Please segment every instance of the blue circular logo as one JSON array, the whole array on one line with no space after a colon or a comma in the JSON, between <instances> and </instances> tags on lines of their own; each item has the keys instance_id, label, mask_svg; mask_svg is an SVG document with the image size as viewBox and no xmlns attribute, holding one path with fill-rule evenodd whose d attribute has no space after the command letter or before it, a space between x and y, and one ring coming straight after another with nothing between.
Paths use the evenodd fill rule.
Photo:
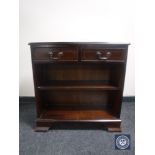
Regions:
<instances>
[{"instance_id":1,"label":"blue circular logo","mask_svg":"<svg viewBox=\"0 0 155 155\"><path fill-rule=\"evenodd\" d=\"M124 135L120 135L122 136L118 136L116 140L116 145L119 149L123 150L129 147L130 143L130 141L128 137Z\"/></svg>"}]
</instances>

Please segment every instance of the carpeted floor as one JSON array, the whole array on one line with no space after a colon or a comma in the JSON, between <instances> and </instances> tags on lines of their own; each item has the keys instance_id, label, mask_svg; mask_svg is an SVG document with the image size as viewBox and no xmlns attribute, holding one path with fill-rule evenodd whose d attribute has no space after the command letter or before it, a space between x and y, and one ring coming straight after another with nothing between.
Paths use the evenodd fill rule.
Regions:
<instances>
[{"instance_id":1,"label":"carpeted floor","mask_svg":"<svg viewBox=\"0 0 155 155\"><path fill-rule=\"evenodd\" d=\"M45 133L35 132L33 131L35 116L35 107L34 103L20 103L20 138L19 136L20 143L20 155L134 155L135 150L134 143L135 145L134 138L134 116L135 118L134 103L132 102L125 102L123 103L121 119L122 117L122 129L123 129L122 133L126 134L130 134L131 138L131 150L122 150L124 151L115 150L114 143L114 136L119 133L110 133L106 131L99 128L93 129L78 129L75 124L75 129L61 127L61 125L58 125L51 130Z\"/></svg>"}]
</instances>

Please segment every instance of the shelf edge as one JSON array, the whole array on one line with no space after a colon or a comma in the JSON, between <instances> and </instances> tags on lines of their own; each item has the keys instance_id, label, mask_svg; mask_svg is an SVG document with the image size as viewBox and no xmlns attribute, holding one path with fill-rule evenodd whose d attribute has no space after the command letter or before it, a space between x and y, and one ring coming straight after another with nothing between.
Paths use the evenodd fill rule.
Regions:
<instances>
[{"instance_id":1,"label":"shelf edge","mask_svg":"<svg viewBox=\"0 0 155 155\"><path fill-rule=\"evenodd\" d=\"M38 122L99 122L106 123L117 122L121 122L121 119L115 119L117 118L111 119L107 119L93 120L65 120L51 119L45 119L39 118L35 120Z\"/></svg>"}]
</instances>

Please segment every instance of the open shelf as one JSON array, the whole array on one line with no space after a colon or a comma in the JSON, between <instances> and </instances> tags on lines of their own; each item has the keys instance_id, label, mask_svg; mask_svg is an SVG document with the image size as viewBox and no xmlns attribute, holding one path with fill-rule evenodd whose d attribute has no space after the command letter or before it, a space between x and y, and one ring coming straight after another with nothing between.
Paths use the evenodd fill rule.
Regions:
<instances>
[{"instance_id":1,"label":"open shelf","mask_svg":"<svg viewBox=\"0 0 155 155\"><path fill-rule=\"evenodd\" d=\"M54 121L63 121L61 120L66 121L89 121L87 120L92 121L112 120L116 120L118 119L111 114L111 113L106 110L63 110L51 109L47 109L41 114L39 119L52 119Z\"/></svg>"},{"instance_id":2,"label":"open shelf","mask_svg":"<svg viewBox=\"0 0 155 155\"><path fill-rule=\"evenodd\" d=\"M39 90L90 90L120 90L120 85L121 73L122 65L109 65L89 64L89 63L84 65L80 64L71 64L73 65L66 64L60 65L62 64L55 64L49 65L51 64L46 64L38 65L40 64L35 65L36 69L37 79L37 87L35 87Z\"/></svg>"},{"instance_id":3,"label":"open shelf","mask_svg":"<svg viewBox=\"0 0 155 155\"><path fill-rule=\"evenodd\" d=\"M118 90L119 88L110 84L106 83L107 82L93 81L54 81L52 82L43 84L37 87L40 90Z\"/></svg>"}]
</instances>

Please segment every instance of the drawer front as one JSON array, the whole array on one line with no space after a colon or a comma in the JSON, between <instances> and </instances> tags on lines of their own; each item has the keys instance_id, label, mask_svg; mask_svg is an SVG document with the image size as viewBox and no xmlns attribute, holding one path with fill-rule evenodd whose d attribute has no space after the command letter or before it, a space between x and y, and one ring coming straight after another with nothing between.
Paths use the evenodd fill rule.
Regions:
<instances>
[{"instance_id":1,"label":"drawer front","mask_svg":"<svg viewBox=\"0 0 155 155\"><path fill-rule=\"evenodd\" d=\"M125 53L124 49L83 49L82 52L81 61L124 61L126 57L126 51Z\"/></svg>"},{"instance_id":2,"label":"drawer front","mask_svg":"<svg viewBox=\"0 0 155 155\"><path fill-rule=\"evenodd\" d=\"M55 61L74 61L78 60L78 58L77 49L73 47L66 47L60 48L57 47L53 48L34 48L32 52L32 59L35 60L40 60Z\"/></svg>"}]
</instances>

